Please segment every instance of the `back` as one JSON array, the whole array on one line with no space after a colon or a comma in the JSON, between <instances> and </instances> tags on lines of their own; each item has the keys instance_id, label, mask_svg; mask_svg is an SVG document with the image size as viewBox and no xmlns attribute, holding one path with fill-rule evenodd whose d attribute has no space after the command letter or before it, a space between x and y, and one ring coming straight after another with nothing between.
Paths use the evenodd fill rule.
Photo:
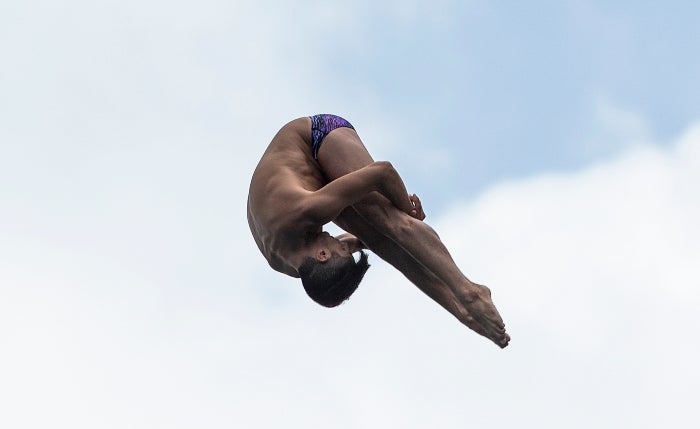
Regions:
<instances>
[{"instance_id":1,"label":"back","mask_svg":"<svg viewBox=\"0 0 700 429\"><path fill-rule=\"evenodd\" d=\"M301 198L308 193L320 189L326 182L317 162L313 157L311 149L311 123L309 118L300 118L289 123L280 130L267 148L253 174L249 191L247 213L250 228L257 245L273 269L298 278L296 267L290 267L284 261L284 255L287 249L298 245L298 241L303 239L307 229L321 228L320 226L306 224L296 214L295 208Z\"/></svg>"}]
</instances>

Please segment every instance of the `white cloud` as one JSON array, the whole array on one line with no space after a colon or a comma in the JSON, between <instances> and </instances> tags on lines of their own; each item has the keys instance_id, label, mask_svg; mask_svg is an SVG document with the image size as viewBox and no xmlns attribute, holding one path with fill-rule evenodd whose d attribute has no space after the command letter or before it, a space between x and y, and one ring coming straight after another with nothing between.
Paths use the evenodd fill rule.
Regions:
<instances>
[{"instance_id":1,"label":"white cloud","mask_svg":"<svg viewBox=\"0 0 700 429\"><path fill-rule=\"evenodd\" d=\"M545 176L492 189L476 202L456 208L439 226L458 260L466 262L465 270L479 281L490 282L513 336L511 358L527 360L540 371L538 385L531 387L536 397L563 394L564 410L555 413L563 417L579 412L575 426L636 427L686 426L695 419L690 403L700 387L700 374L695 363L700 356L698 343L688 339L688 330L700 324L697 312L700 278L700 227L695 219L700 218L700 197L696 187L700 180L700 126L694 126L668 152L648 145L628 150L615 161L591 167L574 175Z\"/></svg>"}]
</instances>

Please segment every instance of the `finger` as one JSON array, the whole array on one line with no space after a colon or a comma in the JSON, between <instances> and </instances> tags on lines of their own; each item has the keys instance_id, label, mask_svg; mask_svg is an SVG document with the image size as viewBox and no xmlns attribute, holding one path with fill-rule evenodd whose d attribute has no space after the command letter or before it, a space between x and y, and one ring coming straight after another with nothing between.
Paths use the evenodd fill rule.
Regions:
<instances>
[{"instance_id":1,"label":"finger","mask_svg":"<svg viewBox=\"0 0 700 429\"><path fill-rule=\"evenodd\" d=\"M417 207L422 207L422 204L419 197L414 193L411 198L411 199L416 206Z\"/></svg>"},{"instance_id":2,"label":"finger","mask_svg":"<svg viewBox=\"0 0 700 429\"><path fill-rule=\"evenodd\" d=\"M423 221L423 220L425 217L425 215L421 212L415 211L415 210L410 213L410 216L416 219L416 220Z\"/></svg>"},{"instance_id":3,"label":"finger","mask_svg":"<svg viewBox=\"0 0 700 429\"><path fill-rule=\"evenodd\" d=\"M420 212L422 205L420 201L416 195L414 194L410 196L409 197L409 198L412 204L416 209L416 210Z\"/></svg>"},{"instance_id":4,"label":"finger","mask_svg":"<svg viewBox=\"0 0 700 429\"><path fill-rule=\"evenodd\" d=\"M411 200L413 203L416 209L418 216L416 217L420 220L424 220L426 216L424 211L422 207L422 202L421 202L419 197L415 194L413 194Z\"/></svg>"},{"instance_id":5,"label":"finger","mask_svg":"<svg viewBox=\"0 0 700 429\"><path fill-rule=\"evenodd\" d=\"M420 213L420 204L416 204L416 201L415 194L413 195L409 195L408 198L411 202L411 204L416 211L416 213Z\"/></svg>"}]
</instances>

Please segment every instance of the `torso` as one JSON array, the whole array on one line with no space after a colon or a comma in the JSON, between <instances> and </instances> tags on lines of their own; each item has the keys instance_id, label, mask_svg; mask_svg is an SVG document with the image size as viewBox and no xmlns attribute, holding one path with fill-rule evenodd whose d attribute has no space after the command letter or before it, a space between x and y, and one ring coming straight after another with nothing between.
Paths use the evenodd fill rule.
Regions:
<instances>
[{"instance_id":1,"label":"torso","mask_svg":"<svg viewBox=\"0 0 700 429\"><path fill-rule=\"evenodd\" d=\"M291 249L299 248L307 235L319 231L323 225L314 225L299 215L299 203L306 195L323 187L326 181L311 151L311 124L309 118L300 118L284 126L273 139L263 155L252 176L248 199L248 222L256 244L273 269L294 277L298 277L297 269L289 263L287 256L291 253Z\"/></svg>"}]
</instances>

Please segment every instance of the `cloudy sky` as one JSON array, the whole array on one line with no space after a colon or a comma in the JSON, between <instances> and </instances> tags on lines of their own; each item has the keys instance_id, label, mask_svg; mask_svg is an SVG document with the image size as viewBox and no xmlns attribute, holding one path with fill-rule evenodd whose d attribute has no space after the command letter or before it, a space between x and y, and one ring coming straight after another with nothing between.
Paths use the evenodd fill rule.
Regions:
<instances>
[{"instance_id":1,"label":"cloudy sky","mask_svg":"<svg viewBox=\"0 0 700 429\"><path fill-rule=\"evenodd\" d=\"M568 1L560 2L412 1L319 1L3 0L0 9L0 428L387 428L537 427L542 428L697 428L700 348L695 333L700 324L700 55L699 6L690 1ZM425 204L429 222L439 233L468 277L490 286L513 340L504 351L465 328L377 257L356 295L339 309L327 310L310 302L297 281L269 270L250 237L244 217L248 180L265 146L282 124L296 117L325 112L341 114L352 121L375 158L391 160Z\"/></svg>"}]
</instances>

